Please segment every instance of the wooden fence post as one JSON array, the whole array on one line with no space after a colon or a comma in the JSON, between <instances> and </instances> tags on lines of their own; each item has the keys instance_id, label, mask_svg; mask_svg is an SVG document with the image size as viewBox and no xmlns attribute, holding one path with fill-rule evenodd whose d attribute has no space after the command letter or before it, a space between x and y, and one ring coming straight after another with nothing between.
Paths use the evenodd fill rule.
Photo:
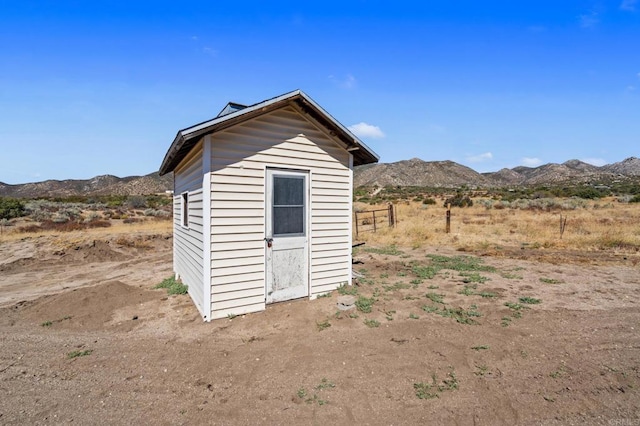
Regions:
<instances>
[{"instance_id":1,"label":"wooden fence post","mask_svg":"<svg viewBox=\"0 0 640 426\"><path fill-rule=\"evenodd\" d=\"M376 223L375 210L372 211L373 219L373 229L375 233L377 230Z\"/></svg>"},{"instance_id":2,"label":"wooden fence post","mask_svg":"<svg viewBox=\"0 0 640 426\"><path fill-rule=\"evenodd\" d=\"M560 239L562 239L564 232L566 228L567 220L567 216L564 217L564 219L561 212L560 217Z\"/></svg>"},{"instance_id":3,"label":"wooden fence post","mask_svg":"<svg viewBox=\"0 0 640 426\"><path fill-rule=\"evenodd\" d=\"M447 203L446 220L446 232L447 234L450 233L450 224L451 216L450 203Z\"/></svg>"}]
</instances>

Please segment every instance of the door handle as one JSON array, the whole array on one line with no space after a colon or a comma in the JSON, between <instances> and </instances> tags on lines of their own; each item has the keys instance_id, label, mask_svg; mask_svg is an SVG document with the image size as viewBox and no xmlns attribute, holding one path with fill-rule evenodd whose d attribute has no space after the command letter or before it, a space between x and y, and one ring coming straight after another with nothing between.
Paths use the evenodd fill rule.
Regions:
<instances>
[{"instance_id":1,"label":"door handle","mask_svg":"<svg viewBox=\"0 0 640 426\"><path fill-rule=\"evenodd\" d=\"M270 248L272 247L273 242L273 238L266 238L264 239L267 243L267 247Z\"/></svg>"}]
</instances>

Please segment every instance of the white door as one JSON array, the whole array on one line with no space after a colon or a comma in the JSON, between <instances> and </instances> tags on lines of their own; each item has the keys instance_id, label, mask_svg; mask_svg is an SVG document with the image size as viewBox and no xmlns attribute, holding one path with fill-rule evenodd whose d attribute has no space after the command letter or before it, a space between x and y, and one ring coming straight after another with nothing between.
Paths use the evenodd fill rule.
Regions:
<instances>
[{"instance_id":1,"label":"white door","mask_svg":"<svg viewBox=\"0 0 640 426\"><path fill-rule=\"evenodd\" d=\"M270 303L304 297L309 295L308 236L308 212L309 206L308 173L303 172L273 169L267 169L266 196L266 303Z\"/></svg>"}]
</instances>

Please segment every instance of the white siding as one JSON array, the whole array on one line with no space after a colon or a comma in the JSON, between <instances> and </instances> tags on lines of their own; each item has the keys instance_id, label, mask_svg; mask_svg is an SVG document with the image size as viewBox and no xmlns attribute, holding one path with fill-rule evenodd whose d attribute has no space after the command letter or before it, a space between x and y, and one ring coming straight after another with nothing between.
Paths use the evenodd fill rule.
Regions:
<instances>
[{"instance_id":1,"label":"white siding","mask_svg":"<svg viewBox=\"0 0 640 426\"><path fill-rule=\"evenodd\" d=\"M202 141L195 146L176 168L174 171L174 194L179 195L179 194L187 191L191 191L202 188L202 179L203 173L202 166L203 158L202 160L203 146Z\"/></svg>"},{"instance_id":2,"label":"white siding","mask_svg":"<svg viewBox=\"0 0 640 426\"><path fill-rule=\"evenodd\" d=\"M332 290L343 283L350 282L351 266L350 199L351 172L349 162L350 154L293 108L288 107L254 119L211 136L212 145L211 168L211 296L212 318L222 318L228 315L259 311L265 308L265 182L266 166L309 171L310 183L310 297Z\"/></svg>"},{"instance_id":3,"label":"white siding","mask_svg":"<svg viewBox=\"0 0 640 426\"><path fill-rule=\"evenodd\" d=\"M188 287L188 291L196 306L203 316L208 316L208 311L204 311L203 276L203 197L202 184L203 180L202 157L202 142L200 142L179 165L174 172L174 270ZM184 192L188 192L188 229L182 225L181 199Z\"/></svg>"}]
</instances>

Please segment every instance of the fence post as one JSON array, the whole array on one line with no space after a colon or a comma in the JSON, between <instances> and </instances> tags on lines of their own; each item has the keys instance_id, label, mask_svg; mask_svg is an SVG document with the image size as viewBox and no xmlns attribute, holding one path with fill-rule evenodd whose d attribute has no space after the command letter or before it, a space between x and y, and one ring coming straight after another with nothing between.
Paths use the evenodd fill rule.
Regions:
<instances>
[{"instance_id":1,"label":"fence post","mask_svg":"<svg viewBox=\"0 0 640 426\"><path fill-rule=\"evenodd\" d=\"M567 220L567 216L564 217L564 219L561 212L560 217L560 239L562 239L564 232L566 228Z\"/></svg>"},{"instance_id":2,"label":"fence post","mask_svg":"<svg viewBox=\"0 0 640 426\"><path fill-rule=\"evenodd\" d=\"M373 217L373 224L374 232L378 231L377 230L376 227L376 223L375 210L372 211Z\"/></svg>"},{"instance_id":3,"label":"fence post","mask_svg":"<svg viewBox=\"0 0 640 426\"><path fill-rule=\"evenodd\" d=\"M395 222L393 205L394 204L390 203L388 205L388 212L389 226L392 227L393 227Z\"/></svg>"},{"instance_id":4,"label":"fence post","mask_svg":"<svg viewBox=\"0 0 640 426\"><path fill-rule=\"evenodd\" d=\"M397 221L397 209L395 205L392 205L393 210L394 214L394 228Z\"/></svg>"},{"instance_id":5,"label":"fence post","mask_svg":"<svg viewBox=\"0 0 640 426\"><path fill-rule=\"evenodd\" d=\"M451 216L450 203L447 203L446 220L446 232L447 234L450 233L450 224Z\"/></svg>"}]
</instances>

